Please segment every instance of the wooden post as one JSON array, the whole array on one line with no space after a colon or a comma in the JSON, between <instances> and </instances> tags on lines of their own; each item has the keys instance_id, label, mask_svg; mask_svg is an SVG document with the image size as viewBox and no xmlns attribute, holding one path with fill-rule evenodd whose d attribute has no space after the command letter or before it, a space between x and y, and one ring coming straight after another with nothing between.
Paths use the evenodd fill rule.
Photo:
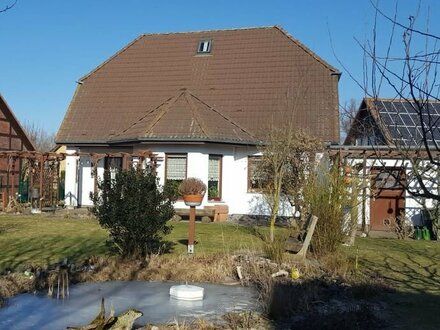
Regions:
<instances>
[{"instance_id":1,"label":"wooden post","mask_svg":"<svg viewBox=\"0 0 440 330\"><path fill-rule=\"evenodd\" d=\"M43 189L44 171L44 164L45 160L44 156L41 156L39 160L40 169L40 173L39 192L39 206L40 212L42 209L42 202L44 194Z\"/></svg>"},{"instance_id":2,"label":"wooden post","mask_svg":"<svg viewBox=\"0 0 440 330\"><path fill-rule=\"evenodd\" d=\"M363 233L365 233L367 229L366 222L366 202L367 194L366 189L367 191L366 182L367 168L366 170L367 162L367 158L365 152L363 156L362 181L362 214L362 225L361 229Z\"/></svg>"},{"instance_id":3,"label":"wooden post","mask_svg":"<svg viewBox=\"0 0 440 330\"><path fill-rule=\"evenodd\" d=\"M15 197L15 164L16 160L15 158L11 158L12 160L12 166L11 183L11 195L14 199Z\"/></svg>"},{"instance_id":4,"label":"wooden post","mask_svg":"<svg viewBox=\"0 0 440 330\"><path fill-rule=\"evenodd\" d=\"M303 260L306 258L306 254L312 238L318 219L317 217L313 215L309 215L307 231L305 239L301 248L299 252L296 254L294 258Z\"/></svg>"},{"instance_id":5,"label":"wooden post","mask_svg":"<svg viewBox=\"0 0 440 330\"><path fill-rule=\"evenodd\" d=\"M188 254L193 254L194 252L195 229L195 206L190 206L189 218L188 241L188 245L187 250Z\"/></svg>"}]
</instances>

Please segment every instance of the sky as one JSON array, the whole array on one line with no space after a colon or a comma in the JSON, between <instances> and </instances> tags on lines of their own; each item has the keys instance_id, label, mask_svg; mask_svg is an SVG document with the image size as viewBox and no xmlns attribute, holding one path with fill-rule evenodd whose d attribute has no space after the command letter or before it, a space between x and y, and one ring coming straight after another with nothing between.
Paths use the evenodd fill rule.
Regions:
<instances>
[{"instance_id":1,"label":"sky","mask_svg":"<svg viewBox=\"0 0 440 330\"><path fill-rule=\"evenodd\" d=\"M374 22L374 9L369 0L219 0L215 1L183 0L164 0L160 1L146 0L17 0L16 6L0 14L0 91L21 123L33 124L53 134L57 131L66 112L76 87L76 81L100 64L138 36L145 33L179 32L279 25L342 73L339 85L339 97L341 106L353 98L360 101L365 94L354 80L363 81L363 53L359 44L371 39ZM419 4L417 0L381 0L378 6L386 13L394 15L397 1L397 17L405 23L410 15L415 15ZM437 17L440 12L440 0L421 0L419 20L426 25L427 17ZM390 25L380 19L377 30L378 45L387 45ZM440 21L432 19L429 23L430 32L440 32ZM0 0L0 10L12 3L16 0ZM382 97L392 97L385 88ZM401 37L396 35L399 46Z\"/></svg>"}]
</instances>

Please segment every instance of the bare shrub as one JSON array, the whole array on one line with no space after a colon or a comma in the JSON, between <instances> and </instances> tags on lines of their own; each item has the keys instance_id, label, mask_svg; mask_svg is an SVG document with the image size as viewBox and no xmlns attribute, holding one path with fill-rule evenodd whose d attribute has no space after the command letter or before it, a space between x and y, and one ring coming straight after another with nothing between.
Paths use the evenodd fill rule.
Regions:
<instances>
[{"instance_id":1,"label":"bare shrub","mask_svg":"<svg viewBox=\"0 0 440 330\"><path fill-rule=\"evenodd\" d=\"M410 238L414 233L415 231L411 221L405 216L404 212L400 212L402 213L398 216L390 219L387 223L388 226L390 231L396 234L397 238L402 240Z\"/></svg>"},{"instance_id":2,"label":"bare shrub","mask_svg":"<svg viewBox=\"0 0 440 330\"><path fill-rule=\"evenodd\" d=\"M274 237L274 241L271 241L269 236L263 236L263 250L266 256L266 257L280 265L284 262L285 258L286 250L286 242L288 238L288 234L278 233Z\"/></svg>"},{"instance_id":3,"label":"bare shrub","mask_svg":"<svg viewBox=\"0 0 440 330\"><path fill-rule=\"evenodd\" d=\"M309 181L304 190L304 198L309 212L318 217L319 221L318 220L312 240L313 251L319 254L332 253L342 244L351 233L353 228L356 224L356 218L348 217L344 215L357 204L357 190L353 189L354 181L348 181L338 163L338 159L330 166L324 160L320 165L315 172L309 176Z\"/></svg>"}]
</instances>

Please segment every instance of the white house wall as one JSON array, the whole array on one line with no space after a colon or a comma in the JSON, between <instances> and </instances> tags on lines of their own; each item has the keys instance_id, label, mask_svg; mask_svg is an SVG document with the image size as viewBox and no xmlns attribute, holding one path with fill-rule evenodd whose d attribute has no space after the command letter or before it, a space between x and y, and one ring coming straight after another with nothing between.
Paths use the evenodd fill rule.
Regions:
<instances>
[{"instance_id":1,"label":"white house wall","mask_svg":"<svg viewBox=\"0 0 440 330\"><path fill-rule=\"evenodd\" d=\"M423 224L422 213L423 208L422 205L422 200L419 198L415 198L405 191L405 214L406 218L411 220L411 221L415 226ZM372 167L386 167L390 168L397 167L403 167L407 168L406 173L407 178L410 175L412 166L410 162L406 160L396 159L366 159L366 174L368 179L370 176L370 171ZM368 182L368 187L366 192L367 198L364 202L365 204L365 212L366 224L370 225L370 197L370 182ZM359 158L348 160L350 165L362 164L363 160ZM361 224L362 220L362 209L360 204L358 216L358 223ZM433 200L426 200L425 204L428 208L432 206ZM360 191L359 201L362 203L362 196ZM414 181L409 186L414 188ZM436 187L432 187L432 189L436 189Z\"/></svg>"},{"instance_id":2,"label":"white house wall","mask_svg":"<svg viewBox=\"0 0 440 330\"><path fill-rule=\"evenodd\" d=\"M74 207L78 206L78 199L77 164L79 158L78 156L68 155L74 153L78 150L74 149L66 149L66 154L67 154L66 158L65 181L65 205L68 207Z\"/></svg>"},{"instance_id":3,"label":"white house wall","mask_svg":"<svg viewBox=\"0 0 440 330\"><path fill-rule=\"evenodd\" d=\"M133 150L134 153L146 149L150 150L160 158L157 165L157 171L160 185L163 185L165 180L165 154L176 154L183 153L187 154L187 177L196 177L208 184L208 165L209 155L222 155L221 192L222 201L209 201L206 194L201 207L223 203L229 207L229 214L268 215L270 211L260 193L248 192L248 172L247 165L249 156L258 154L256 147L209 144L177 145L164 144L154 144L150 145L140 145ZM74 198L71 206L91 206L92 202L89 197L94 188L94 179L91 172L91 163L88 157L82 156L79 160L79 170L75 169L78 157L68 155L66 170L66 195L70 192ZM86 152L107 153L121 151L108 149L102 150L89 148L81 150L71 149L71 152L77 151ZM286 202L281 206L280 215L291 215L291 210ZM104 162L102 159L98 164L97 169L98 177L102 178L104 170ZM179 208L186 207L182 201L177 201L174 207ZM70 205L69 197L66 197L66 205Z\"/></svg>"},{"instance_id":4,"label":"white house wall","mask_svg":"<svg viewBox=\"0 0 440 330\"><path fill-rule=\"evenodd\" d=\"M220 145L147 145L140 148L150 150L162 159L158 164L157 170L160 184L164 185L165 175L165 155L170 154L187 153L187 177L196 177L202 179L207 185L208 179L208 163L209 155L222 155L222 160L221 201L208 201L206 193L201 207L218 204L224 204L228 205L230 214L256 214L254 215L268 214L268 209L259 193L251 193L247 191L248 181L247 162L248 156L259 154L255 147ZM175 208L181 208L186 207L182 200L175 203Z\"/></svg>"}]
</instances>

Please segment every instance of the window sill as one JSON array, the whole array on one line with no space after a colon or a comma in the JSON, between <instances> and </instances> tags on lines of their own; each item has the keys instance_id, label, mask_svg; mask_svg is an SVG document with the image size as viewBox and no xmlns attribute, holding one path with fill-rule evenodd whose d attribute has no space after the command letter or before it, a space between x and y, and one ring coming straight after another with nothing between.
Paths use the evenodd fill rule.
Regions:
<instances>
[{"instance_id":1,"label":"window sill","mask_svg":"<svg viewBox=\"0 0 440 330\"><path fill-rule=\"evenodd\" d=\"M226 203L221 199L210 199L209 198L208 203Z\"/></svg>"}]
</instances>

